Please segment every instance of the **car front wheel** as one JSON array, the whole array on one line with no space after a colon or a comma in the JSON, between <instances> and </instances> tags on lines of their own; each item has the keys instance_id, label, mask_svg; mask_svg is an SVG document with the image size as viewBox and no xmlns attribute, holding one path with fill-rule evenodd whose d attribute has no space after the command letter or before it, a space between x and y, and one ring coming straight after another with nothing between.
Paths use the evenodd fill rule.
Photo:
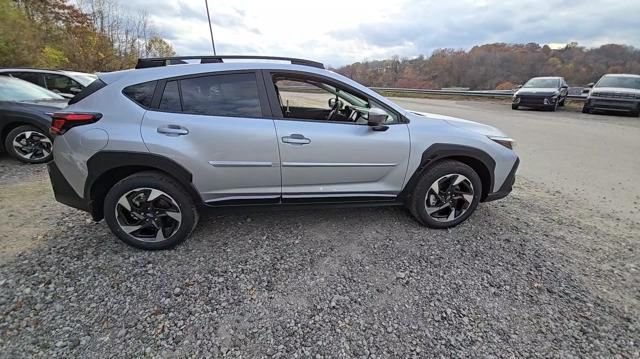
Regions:
<instances>
[{"instance_id":1,"label":"car front wheel","mask_svg":"<svg viewBox=\"0 0 640 359\"><path fill-rule=\"evenodd\" d=\"M141 172L125 178L114 185L110 190L105 198L104 205L104 213L105 219L112 232L124 242L138 248L151 250L171 248L185 240L194 230L198 220L198 214L192 199L182 186L173 179L159 172Z\"/></svg>"},{"instance_id":2,"label":"car front wheel","mask_svg":"<svg viewBox=\"0 0 640 359\"><path fill-rule=\"evenodd\" d=\"M52 142L48 135L36 127L28 125L23 125L16 128L9 132L5 140L5 149L11 156L22 162L34 164L48 162L52 157Z\"/></svg>"},{"instance_id":3,"label":"car front wheel","mask_svg":"<svg viewBox=\"0 0 640 359\"><path fill-rule=\"evenodd\" d=\"M434 228L448 228L456 226L466 220L475 210L480 200L482 189L482 183L477 173L470 166L457 161L447 160L436 164L424 172L415 187L409 205L409 209L417 220L424 225Z\"/></svg>"}]
</instances>

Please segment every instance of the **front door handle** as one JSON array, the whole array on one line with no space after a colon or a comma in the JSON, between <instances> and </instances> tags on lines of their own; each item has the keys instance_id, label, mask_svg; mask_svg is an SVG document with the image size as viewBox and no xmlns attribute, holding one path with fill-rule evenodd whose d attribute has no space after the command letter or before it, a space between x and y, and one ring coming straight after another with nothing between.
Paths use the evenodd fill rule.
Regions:
<instances>
[{"instance_id":1,"label":"front door handle","mask_svg":"<svg viewBox=\"0 0 640 359\"><path fill-rule=\"evenodd\" d=\"M285 143L296 144L302 145L311 143L311 139L307 138L300 134L292 134L288 136L282 137L282 141Z\"/></svg>"},{"instance_id":2,"label":"front door handle","mask_svg":"<svg viewBox=\"0 0 640 359\"><path fill-rule=\"evenodd\" d=\"M159 127L157 128L157 132L163 134L170 136L175 136L186 135L190 132L187 128L177 125L167 125L169 126Z\"/></svg>"}]
</instances>

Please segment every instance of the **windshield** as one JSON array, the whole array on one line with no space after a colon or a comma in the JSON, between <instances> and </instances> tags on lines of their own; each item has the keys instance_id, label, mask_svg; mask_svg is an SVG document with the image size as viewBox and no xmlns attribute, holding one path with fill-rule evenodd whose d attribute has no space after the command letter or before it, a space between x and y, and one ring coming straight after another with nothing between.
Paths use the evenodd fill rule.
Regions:
<instances>
[{"instance_id":1,"label":"windshield","mask_svg":"<svg viewBox=\"0 0 640 359\"><path fill-rule=\"evenodd\" d=\"M640 89L640 77L620 76L605 76L597 83L595 87L612 87L634 89Z\"/></svg>"},{"instance_id":2,"label":"windshield","mask_svg":"<svg viewBox=\"0 0 640 359\"><path fill-rule=\"evenodd\" d=\"M0 76L0 101L9 101L16 102L42 100L63 100L64 98L46 89L22 80L4 76Z\"/></svg>"},{"instance_id":3,"label":"windshield","mask_svg":"<svg viewBox=\"0 0 640 359\"><path fill-rule=\"evenodd\" d=\"M522 87L525 88L558 88L559 83L559 79L532 78Z\"/></svg>"},{"instance_id":4,"label":"windshield","mask_svg":"<svg viewBox=\"0 0 640 359\"><path fill-rule=\"evenodd\" d=\"M92 74L76 72L68 72L68 74L72 76L74 80L78 81L81 84L86 87L94 81L98 79L98 76Z\"/></svg>"}]
</instances>

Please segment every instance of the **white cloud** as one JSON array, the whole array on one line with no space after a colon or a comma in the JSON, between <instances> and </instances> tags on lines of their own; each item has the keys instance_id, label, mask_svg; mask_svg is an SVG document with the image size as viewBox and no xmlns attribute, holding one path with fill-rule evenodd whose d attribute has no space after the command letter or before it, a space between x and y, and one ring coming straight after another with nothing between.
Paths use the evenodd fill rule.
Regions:
<instances>
[{"instance_id":1,"label":"white cloud","mask_svg":"<svg viewBox=\"0 0 640 359\"><path fill-rule=\"evenodd\" d=\"M604 0L591 1L559 0L521 0L516 2L463 0L450 2L411 0L387 1L365 1L327 0L314 2L286 0L240 0L229 2L210 0L209 4L213 20L216 45L219 54L245 54L291 56L314 59L336 66L365 59L385 58L392 55L411 56L430 53L434 48L468 48L474 45L492 42L513 42L566 43L577 40L581 45L594 46L612 42L640 46L640 18L632 15L640 13L640 2ZM212 53L204 0L128 0L124 5L130 9L147 11L159 32L172 43L180 55L198 55Z\"/></svg>"}]
</instances>

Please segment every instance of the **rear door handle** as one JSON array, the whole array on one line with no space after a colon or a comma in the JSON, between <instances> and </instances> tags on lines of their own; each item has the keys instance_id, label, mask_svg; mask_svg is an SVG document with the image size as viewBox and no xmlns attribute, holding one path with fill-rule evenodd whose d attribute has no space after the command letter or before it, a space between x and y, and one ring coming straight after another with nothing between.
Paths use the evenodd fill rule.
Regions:
<instances>
[{"instance_id":1,"label":"rear door handle","mask_svg":"<svg viewBox=\"0 0 640 359\"><path fill-rule=\"evenodd\" d=\"M157 128L157 132L163 134L170 136L175 136L186 135L190 132L187 128L177 125L168 125L166 126Z\"/></svg>"},{"instance_id":2,"label":"rear door handle","mask_svg":"<svg viewBox=\"0 0 640 359\"><path fill-rule=\"evenodd\" d=\"M305 137L301 134L291 134L291 135L283 137L282 136L282 140L284 143L297 144L302 145L311 143L310 139Z\"/></svg>"}]
</instances>

